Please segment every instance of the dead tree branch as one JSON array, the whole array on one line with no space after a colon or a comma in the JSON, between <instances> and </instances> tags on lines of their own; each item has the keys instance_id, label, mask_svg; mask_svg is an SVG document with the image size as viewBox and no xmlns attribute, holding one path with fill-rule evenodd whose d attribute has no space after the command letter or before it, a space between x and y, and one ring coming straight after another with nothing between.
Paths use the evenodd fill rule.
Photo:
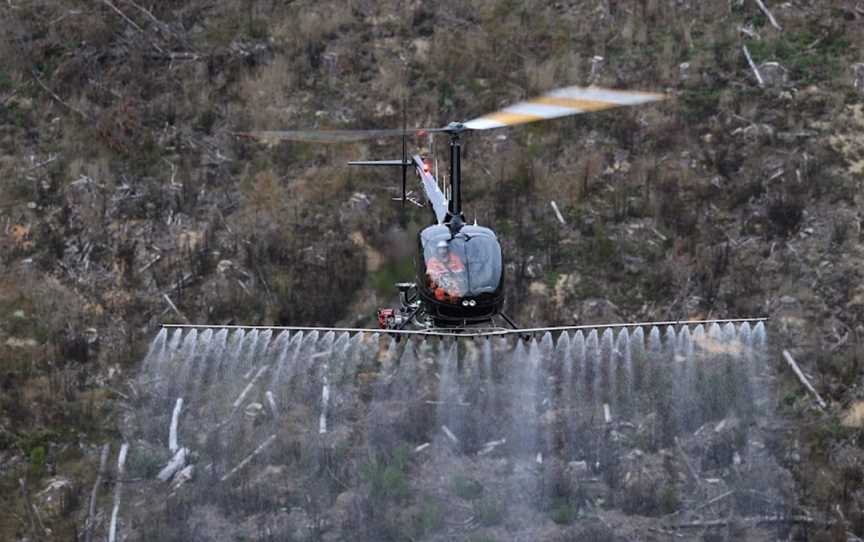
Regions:
<instances>
[{"instance_id":1,"label":"dead tree branch","mask_svg":"<svg viewBox=\"0 0 864 542\"><path fill-rule=\"evenodd\" d=\"M220 481L224 482L231 478L234 474L240 470L245 466L276 439L276 435L274 434L269 437L257 448L249 455L230 471L228 473L221 477Z\"/></svg>"},{"instance_id":2,"label":"dead tree branch","mask_svg":"<svg viewBox=\"0 0 864 542\"><path fill-rule=\"evenodd\" d=\"M771 12L770 12L766 6L763 2L763 0L755 0L756 3L761 10L767 17L770 23L773 27L779 31L782 31L782 27L778 23Z\"/></svg>"},{"instance_id":3,"label":"dead tree branch","mask_svg":"<svg viewBox=\"0 0 864 542\"><path fill-rule=\"evenodd\" d=\"M102 0L102 2L110 8L122 18L126 22L131 26L137 31L146 37L147 37L147 33L136 23L112 3L108 0ZM148 40L153 47L155 49L160 53L164 54L165 52L160 46L148 38Z\"/></svg>"},{"instance_id":4,"label":"dead tree branch","mask_svg":"<svg viewBox=\"0 0 864 542\"><path fill-rule=\"evenodd\" d=\"M746 45L743 45L742 48L749 65L754 73L758 83L760 87L764 87L764 81L757 67L754 62L750 53Z\"/></svg>"},{"instance_id":5,"label":"dead tree branch","mask_svg":"<svg viewBox=\"0 0 864 542\"><path fill-rule=\"evenodd\" d=\"M85 113L64 101L52 90L44 83L38 75L35 69L32 73L33 76L38 85L56 101L68 109L76 113L86 120L89 120L89 118Z\"/></svg>"}]
</instances>

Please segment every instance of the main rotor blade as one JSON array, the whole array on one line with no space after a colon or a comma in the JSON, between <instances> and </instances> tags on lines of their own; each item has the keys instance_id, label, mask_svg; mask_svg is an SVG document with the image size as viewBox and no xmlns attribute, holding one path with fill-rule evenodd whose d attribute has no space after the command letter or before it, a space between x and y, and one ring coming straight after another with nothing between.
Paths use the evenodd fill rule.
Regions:
<instances>
[{"instance_id":1,"label":"main rotor blade","mask_svg":"<svg viewBox=\"0 0 864 542\"><path fill-rule=\"evenodd\" d=\"M527 101L521 102L492 113L465 122L464 127L473 130L484 130L573 115L593 112L623 106L632 106L662 100L667 97L663 94L615 90L596 87L584 87L572 86L554 90Z\"/></svg>"},{"instance_id":2,"label":"main rotor blade","mask_svg":"<svg viewBox=\"0 0 864 542\"><path fill-rule=\"evenodd\" d=\"M361 141L389 137L419 135L423 135L428 132L442 130L439 128L415 128L411 129L382 129L360 130L291 130L243 132L233 134L239 136L252 138L268 142L279 141L287 141L333 143L340 143Z\"/></svg>"}]
</instances>

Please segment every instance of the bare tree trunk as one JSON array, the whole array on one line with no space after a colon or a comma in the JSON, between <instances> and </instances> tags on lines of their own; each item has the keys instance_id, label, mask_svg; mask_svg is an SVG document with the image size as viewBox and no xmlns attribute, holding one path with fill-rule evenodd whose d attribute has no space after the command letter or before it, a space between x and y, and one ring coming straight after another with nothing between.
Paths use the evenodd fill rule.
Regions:
<instances>
[{"instance_id":1,"label":"bare tree trunk","mask_svg":"<svg viewBox=\"0 0 864 542\"><path fill-rule=\"evenodd\" d=\"M172 452L176 452L178 448L178 429L179 417L181 413L183 405L183 398L178 398L176 402L174 410L173 410L171 423L169 429L169 450Z\"/></svg>"},{"instance_id":2,"label":"bare tree trunk","mask_svg":"<svg viewBox=\"0 0 864 542\"><path fill-rule=\"evenodd\" d=\"M129 447L128 443L124 443L121 447L118 458L117 480L115 486L114 504L112 514L109 532L108 542L116 542L117 526L117 522L119 511L122 487L123 478L125 474L125 462Z\"/></svg>"},{"instance_id":3,"label":"bare tree trunk","mask_svg":"<svg viewBox=\"0 0 864 542\"><path fill-rule=\"evenodd\" d=\"M100 458L100 462L90 499L88 513L85 523L85 531L84 538L85 542L92 542L92 534L95 520L96 508L96 503L98 492L106 466L110 448L110 444L105 444L102 449Z\"/></svg>"},{"instance_id":4,"label":"bare tree trunk","mask_svg":"<svg viewBox=\"0 0 864 542\"><path fill-rule=\"evenodd\" d=\"M45 534L44 527L42 526L29 494L27 483L25 478L19 478L19 483L23 498L24 498L26 511L31 531L35 541L41 540L43 535Z\"/></svg>"}]
</instances>

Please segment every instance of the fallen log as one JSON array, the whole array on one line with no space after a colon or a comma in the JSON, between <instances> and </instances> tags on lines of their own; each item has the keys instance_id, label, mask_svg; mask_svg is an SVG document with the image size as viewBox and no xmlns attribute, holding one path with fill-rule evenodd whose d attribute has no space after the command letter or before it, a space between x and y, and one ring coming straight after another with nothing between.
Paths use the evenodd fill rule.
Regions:
<instances>
[{"instance_id":1,"label":"fallen log","mask_svg":"<svg viewBox=\"0 0 864 542\"><path fill-rule=\"evenodd\" d=\"M766 516L735 518L734 520L726 519L704 520L678 523L669 525L669 528L676 529L699 528L724 527L728 526L731 521L748 525L781 524L795 524L818 525L826 526L835 523L831 521L820 521L808 516L779 516Z\"/></svg>"},{"instance_id":2,"label":"fallen log","mask_svg":"<svg viewBox=\"0 0 864 542\"><path fill-rule=\"evenodd\" d=\"M276 439L276 435L274 434L269 437L250 454L229 472L221 477L219 481L224 482L231 478L235 474L244 467Z\"/></svg>"},{"instance_id":3,"label":"fallen log","mask_svg":"<svg viewBox=\"0 0 864 542\"><path fill-rule=\"evenodd\" d=\"M157 479L164 482L169 481L174 475L178 471L186 465L186 460L188 453L188 448L180 448L166 465L157 475Z\"/></svg>"},{"instance_id":4,"label":"fallen log","mask_svg":"<svg viewBox=\"0 0 864 542\"><path fill-rule=\"evenodd\" d=\"M799 381L813 396L822 410L827 409L827 403L822 398L804 374L789 352L787 350L783 350L782 354L787 364L792 369Z\"/></svg>"}]
</instances>

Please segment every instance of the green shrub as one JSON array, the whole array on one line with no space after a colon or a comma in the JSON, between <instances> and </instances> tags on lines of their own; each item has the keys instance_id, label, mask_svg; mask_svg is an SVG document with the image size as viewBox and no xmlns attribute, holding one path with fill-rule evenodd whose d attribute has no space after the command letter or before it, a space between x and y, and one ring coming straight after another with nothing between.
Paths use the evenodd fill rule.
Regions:
<instances>
[{"instance_id":1,"label":"green shrub","mask_svg":"<svg viewBox=\"0 0 864 542\"><path fill-rule=\"evenodd\" d=\"M553 521L558 524L570 524L577 518L578 510L575 504L566 499L562 499L555 503L550 510L550 516Z\"/></svg>"},{"instance_id":2,"label":"green shrub","mask_svg":"<svg viewBox=\"0 0 864 542\"><path fill-rule=\"evenodd\" d=\"M170 460L170 456L169 452L159 449L133 447L130 451L130 455L128 461L128 471L130 478L137 479L150 479L154 478L165 464Z\"/></svg>"},{"instance_id":3,"label":"green shrub","mask_svg":"<svg viewBox=\"0 0 864 542\"><path fill-rule=\"evenodd\" d=\"M451 479L451 491L457 496L463 499L470 500L474 500L479 498L483 495L484 489L482 484L478 481L461 474L455 474Z\"/></svg>"},{"instance_id":4,"label":"green shrub","mask_svg":"<svg viewBox=\"0 0 864 542\"><path fill-rule=\"evenodd\" d=\"M841 64L839 60L850 45L848 40L842 31L833 32L813 31L806 30L799 32L785 32L772 40L749 40L747 45L756 63L776 61L788 69L791 79L806 85L832 79L839 72Z\"/></svg>"},{"instance_id":5,"label":"green shrub","mask_svg":"<svg viewBox=\"0 0 864 542\"><path fill-rule=\"evenodd\" d=\"M680 504L677 489L674 484L670 484L664 487L663 487L660 493L660 505L661 511L665 514L670 514L676 511Z\"/></svg>"},{"instance_id":6,"label":"green shrub","mask_svg":"<svg viewBox=\"0 0 864 542\"><path fill-rule=\"evenodd\" d=\"M44 446L36 446L30 450L29 457L30 468L34 475L41 475L44 470L47 454L46 450Z\"/></svg>"},{"instance_id":7,"label":"green shrub","mask_svg":"<svg viewBox=\"0 0 864 542\"><path fill-rule=\"evenodd\" d=\"M415 519L415 529L419 537L439 530L444 525L444 512L440 503L430 496L424 496L420 509Z\"/></svg>"},{"instance_id":8,"label":"green shrub","mask_svg":"<svg viewBox=\"0 0 864 542\"><path fill-rule=\"evenodd\" d=\"M406 472L407 466L407 453L401 448L395 451L390 458L374 459L364 465L361 469L361 476L369 485L369 494L373 499L378 500L400 501L408 497L409 489Z\"/></svg>"},{"instance_id":9,"label":"green shrub","mask_svg":"<svg viewBox=\"0 0 864 542\"><path fill-rule=\"evenodd\" d=\"M681 110L685 121L692 122L702 122L718 112L721 94L721 90L718 85L717 87L689 89L682 92L680 98L680 102L683 106Z\"/></svg>"},{"instance_id":10,"label":"green shrub","mask_svg":"<svg viewBox=\"0 0 864 542\"><path fill-rule=\"evenodd\" d=\"M474 502L474 511L476 516L482 525L487 526L492 526L499 525L503 521L506 510L506 506L500 501L496 499L487 497Z\"/></svg>"},{"instance_id":11,"label":"green shrub","mask_svg":"<svg viewBox=\"0 0 864 542\"><path fill-rule=\"evenodd\" d=\"M8 75L4 72L0 71L0 92L7 92L13 88L12 82Z\"/></svg>"}]
</instances>

